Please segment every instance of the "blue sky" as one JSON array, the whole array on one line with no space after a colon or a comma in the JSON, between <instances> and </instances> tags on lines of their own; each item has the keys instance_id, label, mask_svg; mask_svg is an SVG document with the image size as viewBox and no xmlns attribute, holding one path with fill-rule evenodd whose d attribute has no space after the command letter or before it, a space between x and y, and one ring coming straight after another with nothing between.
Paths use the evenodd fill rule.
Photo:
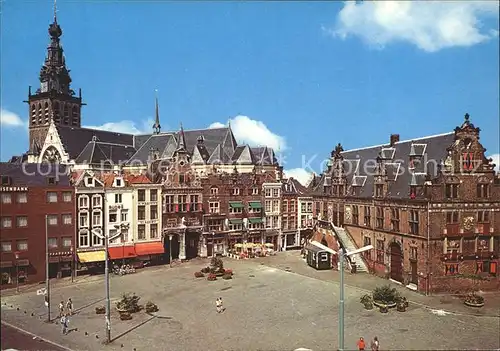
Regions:
<instances>
[{"instance_id":1,"label":"blue sky","mask_svg":"<svg viewBox=\"0 0 500 351\"><path fill-rule=\"evenodd\" d=\"M239 140L251 143L266 143L282 150L284 169L298 176L306 175L307 161L317 155L311 165L317 172L321 162L339 141L347 149L388 142L390 133L399 133L402 140L447 132L462 123L464 113L470 113L472 122L482 128L481 140L489 155L499 154L499 55L498 32L498 5L493 2L447 2L438 4L375 2L354 3L328 2L119 2L113 1L91 2L58 0L58 21L62 27L66 61L71 71L74 89L82 88L86 105L83 110L83 125L141 132L150 130L150 121L154 113L154 90L158 89L162 127L177 130L181 121L186 129L207 127L215 122L226 123L230 119ZM52 3L43 1L32 2L5 0L2 8L1 101L2 113L1 160L23 152L28 148L26 121L28 109L23 102L27 97L28 85L38 87L38 72L43 62L48 42L47 28L52 19Z\"/></svg>"}]
</instances>

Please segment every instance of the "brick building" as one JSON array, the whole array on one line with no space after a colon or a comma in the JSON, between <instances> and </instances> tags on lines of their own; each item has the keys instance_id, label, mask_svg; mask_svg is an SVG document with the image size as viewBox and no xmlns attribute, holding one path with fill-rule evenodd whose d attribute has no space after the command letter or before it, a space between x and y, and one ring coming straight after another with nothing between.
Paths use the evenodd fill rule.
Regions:
<instances>
[{"instance_id":1,"label":"brick building","mask_svg":"<svg viewBox=\"0 0 500 351\"><path fill-rule=\"evenodd\" d=\"M227 254L229 250L234 248L234 244L247 242L258 243L265 243L263 200L263 184L275 178L275 172L260 173L255 171L251 173L240 173L235 170L231 173L212 174L202 179L203 193L203 233L202 244L200 248L201 256L210 256L216 253Z\"/></svg>"},{"instance_id":2,"label":"brick building","mask_svg":"<svg viewBox=\"0 0 500 351\"><path fill-rule=\"evenodd\" d=\"M73 259L73 249L75 233L75 222L74 191L65 167L45 164L28 164L20 165L0 163L1 185L0 189L1 203L1 260L2 286L15 283L17 271L19 272L20 282L38 283L45 280L46 268L46 244L49 248L49 273L51 277L58 277L71 274ZM46 226L48 234L48 243L46 239Z\"/></svg>"},{"instance_id":3,"label":"brick building","mask_svg":"<svg viewBox=\"0 0 500 351\"><path fill-rule=\"evenodd\" d=\"M402 283L412 289L427 293L444 291L449 292L471 289L500 289L500 276L498 272L500 237L500 184L495 178L494 165L484 155L485 150L479 141L479 128L474 127L466 114L463 124L449 133L404 141L399 141L399 135L391 135L389 143L377 146L345 151L340 144L334 150L327 170L320 176L314 178L310 188L322 208L318 213L326 213L329 221L344 229L345 237L339 237L341 246L348 247L351 240L358 248L372 243L374 250L364 253L364 260L372 272Z\"/></svg>"}]
</instances>

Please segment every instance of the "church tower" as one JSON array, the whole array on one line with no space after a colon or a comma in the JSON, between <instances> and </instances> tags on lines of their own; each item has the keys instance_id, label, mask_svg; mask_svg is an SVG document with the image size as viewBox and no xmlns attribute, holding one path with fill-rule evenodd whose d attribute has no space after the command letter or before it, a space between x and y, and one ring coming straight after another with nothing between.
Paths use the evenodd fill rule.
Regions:
<instances>
[{"instance_id":1,"label":"church tower","mask_svg":"<svg viewBox=\"0 0 500 351\"><path fill-rule=\"evenodd\" d=\"M40 71L39 77L40 83L40 87L33 95L30 86L28 98L25 102L29 104L29 143L30 143L28 155L34 159L38 156L44 143L50 123L53 121L55 125L67 126L75 128L81 128L81 108L83 104L80 90L78 96L75 96L75 92L70 87L71 82L70 71L66 66L63 50L60 40L63 31L57 22L56 9L56 4L54 0L54 18L48 29L50 40L45 61Z\"/></svg>"}]
</instances>

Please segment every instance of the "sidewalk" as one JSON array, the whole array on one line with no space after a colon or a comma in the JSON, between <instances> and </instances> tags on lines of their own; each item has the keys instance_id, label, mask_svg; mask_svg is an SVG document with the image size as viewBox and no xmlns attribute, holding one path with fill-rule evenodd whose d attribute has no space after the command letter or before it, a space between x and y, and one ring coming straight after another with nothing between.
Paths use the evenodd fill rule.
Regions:
<instances>
[{"instance_id":1,"label":"sidewalk","mask_svg":"<svg viewBox=\"0 0 500 351\"><path fill-rule=\"evenodd\" d=\"M443 296L436 295L430 296L426 296L391 281L369 274L363 273L353 274L345 272L344 277L345 285L369 293L375 288L379 286L388 284L395 288L403 295L407 297L410 302L432 310L436 310L436 313L450 313L464 315L492 317L496 317L500 318L500 293L485 293L485 306L479 309L465 306L462 300L456 297L447 295ZM319 271L309 267L301 257L299 251L292 251L288 252L281 252L276 256L255 259L267 266L288 271L301 275L338 284L340 277L339 272L330 270Z\"/></svg>"}]
</instances>

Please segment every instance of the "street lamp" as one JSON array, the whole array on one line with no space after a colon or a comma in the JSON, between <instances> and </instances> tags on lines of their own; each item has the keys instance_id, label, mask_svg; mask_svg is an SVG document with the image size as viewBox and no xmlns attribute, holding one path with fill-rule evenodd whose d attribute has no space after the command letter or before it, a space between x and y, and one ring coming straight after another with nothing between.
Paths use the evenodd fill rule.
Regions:
<instances>
[{"instance_id":1,"label":"street lamp","mask_svg":"<svg viewBox=\"0 0 500 351\"><path fill-rule=\"evenodd\" d=\"M48 215L45 215L45 232L46 236L45 240L46 248L46 285L45 298L45 302L47 309L47 322L50 322L50 292L49 271L49 254L48 233Z\"/></svg>"},{"instance_id":2,"label":"street lamp","mask_svg":"<svg viewBox=\"0 0 500 351\"><path fill-rule=\"evenodd\" d=\"M111 330L110 311L111 307L110 306L110 298L109 275L109 259L108 246L109 240L113 240L121 234L114 235L113 237L109 237L109 236L105 230L104 234L105 252L105 279L106 301L106 313L105 317L106 325L106 342L109 343L111 342ZM94 229L92 232L95 233Z\"/></svg>"},{"instance_id":3,"label":"street lamp","mask_svg":"<svg viewBox=\"0 0 500 351\"><path fill-rule=\"evenodd\" d=\"M19 267L18 263L19 257L19 252L17 251L15 252L16 266L16 292L19 292Z\"/></svg>"},{"instance_id":4,"label":"street lamp","mask_svg":"<svg viewBox=\"0 0 500 351\"><path fill-rule=\"evenodd\" d=\"M169 238L169 264L171 268L172 266L172 242L173 234L168 234Z\"/></svg>"},{"instance_id":5,"label":"street lamp","mask_svg":"<svg viewBox=\"0 0 500 351\"><path fill-rule=\"evenodd\" d=\"M349 252L344 252L344 249L339 249L339 259L340 267L339 265L340 275L340 288L339 311L339 325L338 323L339 328L338 333L339 333L338 348L339 351L344 351L344 258L356 254L373 249L373 245L368 245L356 250Z\"/></svg>"},{"instance_id":6,"label":"street lamp","mask_svg":"<svg viewBox=\"0 0 500 351\"><path fill-rule=\"evenodd\" d=\"M75 267L74 262L74 248L72 244L70 248L71 256L71 282L74 282L74 271Z\"/></svg>"}]
</instances>

